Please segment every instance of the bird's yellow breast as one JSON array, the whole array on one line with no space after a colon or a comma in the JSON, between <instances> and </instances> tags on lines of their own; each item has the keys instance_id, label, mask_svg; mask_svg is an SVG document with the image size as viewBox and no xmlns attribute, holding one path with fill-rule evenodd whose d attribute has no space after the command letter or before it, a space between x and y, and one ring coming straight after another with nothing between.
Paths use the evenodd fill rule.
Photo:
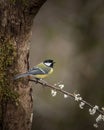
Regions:
<instances>
[{"instance_id":1,"label":"bird's yellow breast","mask_svg":"<svg viewBox=\"0 0 104 130\"><path fill-rule=\"evenodd\" d=\"M37 78L42 79L48 76L53 72L53 68L51 68L49 72L46 74L40 74L34 75L36 79Z\"/></svg>"}]
</instances>

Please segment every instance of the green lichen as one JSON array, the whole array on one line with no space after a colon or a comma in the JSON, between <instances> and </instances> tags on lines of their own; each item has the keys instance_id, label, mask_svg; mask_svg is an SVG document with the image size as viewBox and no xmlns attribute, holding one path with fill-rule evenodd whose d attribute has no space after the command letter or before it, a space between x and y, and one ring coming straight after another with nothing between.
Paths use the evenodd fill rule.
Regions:
<instances>
[{"instance_id":1,"label":"green lichen","mask_svg":"<svg viewBox=\"0 0 104 130\"><path fill-rule=\"evenodd\" d=\"M6 107L5 107L8 102L13 103L16 105L18 103L18 99L19 95L15 90L14 92L15 85L13 80L13 76L15 72L14 71L16 59L16 48L13 43L13 41L9 40L5 40L1 38L0 39L0 122L2 122L3 114Z\"/></svg>"},{"instance_id":2,"label":"green lichen","mask_svg":"<svg viewBox=\"0 0 104 130\"><path fill-rule=\"evenodd\" d=\"M17 101L18 97L19 96L17 92L13 90L14 88L13 78L14 72L14 68L16 56L16 51L15 47L9 39L8 41L4 41L0 43L0 104L2 101L5 102L11 101L13 102Z\"/></svg>"},{"instance_id":3,"label":"green lichen","mask_svg":"<svg viewBox=\"0 0 104 130\"><path fill-rule=\"evenodd\" d=\"M2 101L5 103L10 102L14 103L18 102L18 97L19 97L18 93L8 88L3 89L5 88L0 88L0 95L1 93L0 98L1 100L2 98L1 102Z\"/></svg>"}]
</instances>

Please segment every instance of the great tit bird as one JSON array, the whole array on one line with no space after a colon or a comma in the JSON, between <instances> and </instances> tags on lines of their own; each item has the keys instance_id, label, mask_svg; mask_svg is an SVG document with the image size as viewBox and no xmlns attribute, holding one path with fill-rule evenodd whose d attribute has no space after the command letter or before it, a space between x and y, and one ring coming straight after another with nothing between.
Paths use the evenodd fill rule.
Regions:
<instances>
[{"instance_id":1,"label":"great tit bird","mask_svg":"<svg viewBox=\"0 0 104 130\"><path fill-rule=\"evenodd\" d=\"M55 62L53 60L49 59L46 60L39 64L30 69L29 70L28 72L17 75L14 77L15 80L20 78L29 76L33 76L37 79L42 79L46 77L53 72L53 67Z\"/></svg>"}]
</instances>

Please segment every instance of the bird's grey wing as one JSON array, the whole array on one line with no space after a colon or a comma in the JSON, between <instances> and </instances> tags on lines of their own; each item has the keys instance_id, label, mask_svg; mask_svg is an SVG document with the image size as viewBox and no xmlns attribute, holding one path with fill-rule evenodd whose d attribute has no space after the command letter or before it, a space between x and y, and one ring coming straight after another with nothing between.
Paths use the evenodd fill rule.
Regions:
<instances>
[{"instance_id":1,"label":"bird's grey wing","mask_svg":"<svg viewBox=\"0 0 104 130\"><path fill-rule=\"evenodd\" d=\"M38 67L34 67L30 69L28 73L33 75L42 74L46 74L46 72L42 69Z\"/></svg>"}]
</instances>

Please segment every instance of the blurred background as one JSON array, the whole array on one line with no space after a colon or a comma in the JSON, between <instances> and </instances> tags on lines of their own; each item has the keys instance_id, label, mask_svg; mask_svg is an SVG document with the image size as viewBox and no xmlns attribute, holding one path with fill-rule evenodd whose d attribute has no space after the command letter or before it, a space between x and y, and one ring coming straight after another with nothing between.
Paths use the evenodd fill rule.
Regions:
<instances>
[{"instance_id":1,"label":"blurred background","mask_svg":"<svg viewBox=\"0 0 104 130\"><path fill-rule=\"evenodd\" d=\"M39 63L45 59L50 58L55 60L56 62L54 69L54 73L44 80L48 82L53 84L62 81L65 86L64 89L69 92L74 93L80 93L83 98L87 101L94 105L97 105L101 107L104 106L104 45L104 0L48 0L42 7L38 13L34 20L34 24L32 30L31 44L30 59L30 65L31 67ZM58 93L56 97L51 97L51 90L47 88L42 87L37 84L33 84L34 98L34 117L32 130L70 130L94 130L93 124L95 123L96 116L90 116L86 106L82 111L76 102L69 98L65 99L63 98L63 94ZM100 130L104 130L104 123L101 123L98 129Z\"/></svg>"}]
</instances>

